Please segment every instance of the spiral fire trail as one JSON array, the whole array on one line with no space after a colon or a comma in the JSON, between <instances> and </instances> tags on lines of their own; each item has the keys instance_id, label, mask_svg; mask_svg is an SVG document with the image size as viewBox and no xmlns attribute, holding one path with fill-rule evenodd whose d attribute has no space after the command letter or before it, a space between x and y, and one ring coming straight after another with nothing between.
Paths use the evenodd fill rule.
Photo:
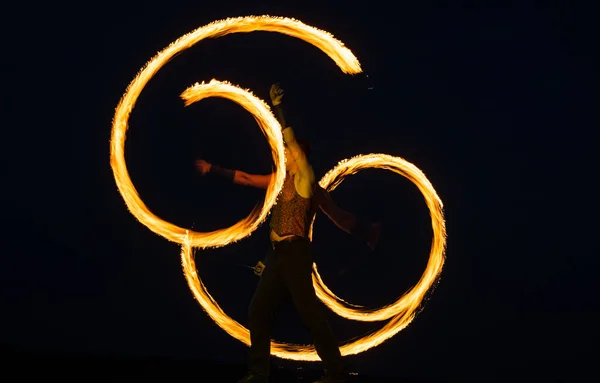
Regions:
<instances>
[{"instance_id":1,"label":"spiral fire trail","mask_svg":"<svg viewBox=\"0 0 600 383\"><path fill-rule=\"evenodd\" d=\"M194 296L211 318L230 335L246 344L250 343L248 330L226 314L208 292L198 275L194 257L194 249L224 246L249 236L266 218L283 184L285 172L285 163L281 127L266 104L251 93L227 82L213 80L208 83L198 83L188 88L181 94L186 106L208 97L223 97L238 103L253 115L272 149L272 156L275 166L275 174L267 190L264 203L256 208L245 218L228 228L203 233L184 229L157 217L144 204L130 179L125 162L124 149L129 117L141 92L150 79L174 56L204 39L218 37L232 33L245 33L255 31L277 32L301 39L317 47L333 59L344 73L356 74L361 72L360 64L351 51L329 33L304 24L294 19L268 16L249 16L216 21L181 37L151 59L128 86L115 111L110 142L110 162L118 189L131 213L143 224L156 234L182 245L181 258L184 275ZM439 276L444 262L445 242L446 234L442 203L435 190L423 173L414 165L401 158L383 154L367 154L342 161L325 175L319 184L328 190L333 190L340 185L345 177L366 168L377 168L390 170L411 180L420 190L430 211L433 231L433 241L426 270L415 286L393 303L378 309L368 309L348 303L335 295L324 283L314 264L313 280L318 297L332 310L342 317L362 321L376 321L389 320L381 329L342 345L341 350L344 355L360 353L378 345L398 333L412 321L427 292ZM319 360L313 346L288 344L272 341L272 354L282 358L309 361Z\"/></svg>"}]
</instances>

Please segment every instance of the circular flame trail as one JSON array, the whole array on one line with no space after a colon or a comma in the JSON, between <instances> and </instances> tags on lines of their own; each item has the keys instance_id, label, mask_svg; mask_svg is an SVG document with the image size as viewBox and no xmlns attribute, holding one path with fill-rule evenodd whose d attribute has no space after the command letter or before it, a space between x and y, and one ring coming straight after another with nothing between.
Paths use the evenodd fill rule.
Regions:
<instances>
[{"instance_id":1,"label":"circular flame trail","mask_svg":"<svg viewBox=\"0 0 600 383\"><path fill-rule=\"evenodd\" d=\"M110 161L118 189L131 213L143 224L155 233L173 242L182 243L187 230L162 220L150 211L142 201L129 176L125 161L124 148L129 117L141 92L150 79L170 60L177 54L191 47L203 39L214 38L234 33L246 33L256 31L277 32L301 39L320 49L332 59L344 73L356 74L361 72L360 63L351 51L329 33L307 25L295 19L269 16L246 16L216 21L195 30L179 38L154 56L137 75L129 85L117 106L113 120L110 145ZM228 228L205 233L189 231L192 246L202 248L223 246L247 237L263 222L275 201L282 184L284 175L283 152L278 123L269 124L275 120L272 114L262 101L254 99L243 104L259 120L259 124L274 151L273 156L277 174L274 183L270 187L261 210L256 209L245 219ZM242 103L245 97L236 92L229 94L234 101Z\"/></svg>"},{"instance_id":2,"label":"circular flame trail","mask_svg":"<svg viewBox=\"0 0 600 383\"><path fill-rule=\"evenodd\" d=\"M347 319L362 321L382 321L403 313L414 312L420 304L426 293L436 281L443 267L446 241L446 233L442 202L430 182L421 170L413 164L401 158L385 154L370 154L358 156L344 160L326 174L318 183L325 189L331 191L338 187L346 176L354 174L363 169L370 168L380 168L392 171L407 178L418 187L424 197L431 216L433 237L429 260L425 271L418 283L409 291L395 302L391 304L378 309L365 309L364 307L348 303L336 296L323 282L317 270L316 263L313 267L313 281L317 296L335 313ZM313 226L311 224L310 235L311 241Z\"/></svg>"},{"instance_id":3,"label":"circular flame trail","mask_svg":"<svg viewBox=\"0 0 600 383\"><path fill-rule=\"evenodd\" d=\"M418 283L394 303L379 309L368 310L345 302L333 294L323 282L314 264L313 282L319 298L333 311L345 318L363 321L376 321L391 319L382 328L367 335L344 344L340 348L343 355L358 354L378 345L392 337L411 323L428 290L436 283L443 267L446 233L442 202L431 184L422 172L417 167L403 159L385 154L369 154L356 156L350 159L342 161L325 175L319 182L322 187L330 191L339 186L345 177L367 168L387 169L404 176L413 182L421 191L429 208L432 221L433 239L429 260L425 271ZM190 241L186 239L182 245L181 257L184 273L189 286L195 297L210 317L231 336L250 346L250 337L248 329L227 315L209 293L197 274L194 258L194 254ZM296 345L271 341L271 353L277 357L301 361L318 361L319 357L312 345ZM310 235L312 240L312 225Z\"/></svg>"},{"instance_id":4,"label":"circular flame trail","mask_svg":"<svg viewBox=\"0 0 600 383\"><path fill-rule=\"evenodd\" d=\"M248 329L226 315L198 277L194 259L194 248L220 247L247 237L265 220L283 184L285 168L281 127L266 104L249 92L229 83L213 80L208 83L196 84L184 91L181 96L186 106L207 97L223 97L238 103L253 115L272 149L272 154L275 165L275 175L267 190L263 205L254 209L248 217L228 228L205 233L186 230L163 220L153 214L143 203L129 177L124 157L124 147L129 117L137 99L146 84L158 70L177 54L205 38L217 37L236 32L269 31L283 33L306 41L319 48L335 61L344 73L355 74L361 72L360 65L354 55L329 33L306 25L294 19L265 16L250 16L216 21L181 37L151 59L129 85L116 109L111 136L111 165L117 186L130 212L143 224L155 233L171 241L182 244L181 258L185 277L195 297L211 318L230 335L246 344L250 343ZM324 176L319 185L330 191L335 189L345 177L367 168L379 168L393 171L410 179L422 191L431 216L434 236L428 264L423 275L416 285L395 302L380 309L367 309L344 301L327 288L314 265L313 281L318 297L333 311L345 318L362 321L379 321L390 319L381 329L342 345L341 350L343 355L356 354L376 346L405 328L413 319L427 292L437 280L443 266L446 234L442 203L434 189L423 173L414 165L400 158L384 154L371 154L357 156L341 162ZM296 345L272 341L272 355L295 360L314 361L320 360L312 345ZM312 224L310 235L312 241Z\"/></svg>"}]
</instances>

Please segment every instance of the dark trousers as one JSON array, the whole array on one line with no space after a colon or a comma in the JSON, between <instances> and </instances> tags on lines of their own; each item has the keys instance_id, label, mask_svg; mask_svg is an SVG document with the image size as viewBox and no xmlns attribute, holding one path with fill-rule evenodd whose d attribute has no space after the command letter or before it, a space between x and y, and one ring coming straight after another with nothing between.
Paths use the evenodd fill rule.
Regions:
<instances>
[{"instance_id":1,"label":"dark trousers","mask_svg":"<svg viewBox=\"0 0 600 383\"><path fill-rule=\"evenodd\" d=\"M322 303L317 299L312 281L312 269L313 259L310 243L306 240L298 239L290 241L283 241L274 245L274 250L266 257L266 266L262 274L250 306L249 315L249 325L251 341L249 364L250 371L254 374L262 376L268 376L270 363L270 340L275 312L284 295L289 292L295 306L304 324L311 333L316 350L328 373L336 374L342 371L342 359L340 351L331 329L326 319Z\"/></svg>"}]
</instances>

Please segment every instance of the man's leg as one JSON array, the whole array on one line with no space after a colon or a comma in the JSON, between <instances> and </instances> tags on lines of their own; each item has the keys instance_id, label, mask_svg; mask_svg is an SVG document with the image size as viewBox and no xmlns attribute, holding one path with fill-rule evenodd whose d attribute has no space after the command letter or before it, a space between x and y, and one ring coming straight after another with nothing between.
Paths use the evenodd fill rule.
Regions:
<instances>
[{"instance_id":1,"label":"man's leg","mask_svg":"<svg viewBox=\"0 0 600 383\"><path fill-rule=\"evenodd\" d=\"M343 360L337 342L326 319L322 303L317 299L312 280L312 267L313 261L310 243L303 241L296 241L288 244L281 255L285 260L283 271L284 278L293 300L294 304L300 315L303 322L311 333L316 350L323 363L328 375L337 375L343 371Z\"/></svg>"},{"instance_id":2,"label":"man's leg","mask_svg":"<svg viewBox=\"0 0 600 383\"><path fill-rule=\"evenodd\" d=\"M261 276L249 308L249 326L251 342L249 357L249 371L254 375L265 378L269 376L270 358L270 339L275 311L285 292L285 288L279 268L278 256L273 252L267 257L266 266Z\"/></svg>"}]
</instances>

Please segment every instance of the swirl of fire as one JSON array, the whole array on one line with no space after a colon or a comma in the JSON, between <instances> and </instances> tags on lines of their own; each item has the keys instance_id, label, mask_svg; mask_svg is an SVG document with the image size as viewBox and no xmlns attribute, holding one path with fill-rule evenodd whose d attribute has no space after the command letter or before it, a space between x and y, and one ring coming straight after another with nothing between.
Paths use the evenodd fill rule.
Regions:
<instances>
[{"instance_id":1,"label":"swirl of fire","mask_svg":"<svg viewBox=\"0 0 600 383\"><path fill-rule=\"evenodd\" d=\"M304 40L319 48L335 61L344 73L352 74L361 73L360 64L354 55L329 33L306 25L294 19L266 16L249 16L216 21L181 37L151 59L130 84L117 107L113 121L110 144L111 152L110 161L118 189L131 213L143 224L156 234L182 245L181 258L185 277L195 297L210 317L230 335L246 344L250 344L249 333L247 329L226 315L206 289L197 274L194 258L194 248L221 247L247 237L265 220L283 184L285 164L280 126L267 105L249 92L229 83L213 80L208 83L196 84L184 91L181 96L187 106L206 97L224 97L238 103L253 115L272 149L272 154L275 165L275 176L268 188L262 207L257 207L244 219L228 228L205 233L187 230L160 219L145 206L129 177L124 157L124 147L129 116L143 88L156 72L177 54L205 38L217 37L236 32L268 31L282 33ZM389 322L379 330L341 346L343 355L360 353L381 343L406 327L412 320L427 291L435 282L443 266L445 245L445 227L442 202L428 180L417 167L400 158L382 154L360 155L341 162L320 181L321 186L329 190L335 189L346 176L366 168L381 168L393 171L408 178L419 187L424 196L431 213L434 236L428 265L420 281L396 302L379 309L368 309L345 302L327 288L314 265L313 280L318 297L332 310L345 318L363 321L379 321L392 318ZM297 360L314 361L319 359L312 345L294 345L272 341L272 354L278 357Z\"/></svg>"}]
</instances>

